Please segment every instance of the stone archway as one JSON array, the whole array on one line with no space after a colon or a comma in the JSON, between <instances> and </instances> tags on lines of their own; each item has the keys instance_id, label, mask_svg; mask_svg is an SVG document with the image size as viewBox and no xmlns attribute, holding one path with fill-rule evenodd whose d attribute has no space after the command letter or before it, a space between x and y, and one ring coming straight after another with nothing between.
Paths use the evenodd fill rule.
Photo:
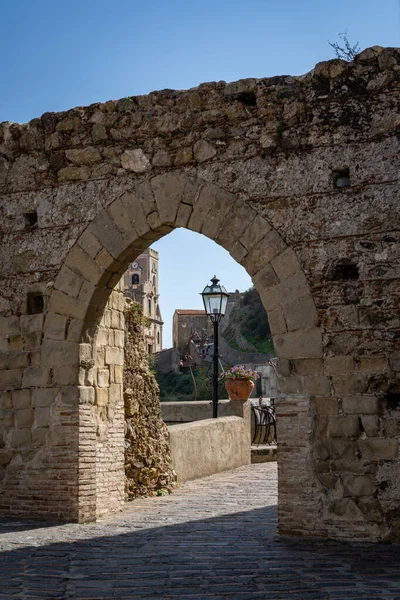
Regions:
<instances>
[{"instance_id":1,"label":"stone archway","mask_svg":"<svg viewBox=\"0 0 400 600\"><path fill-rule=\"evenodd\" d=\"M396 477L398 473L398 318L396 310L399 213L397 205L398 50L373 48L362 53L354 63L322 62L306 77L205 84L187 92L166 91L58 114L47 114L25 126L2 124L0 143L4 163L0 173L5 244L2 271L7 288L0 299L2 366L1 512L82 520L93 518L105 507L113 510L122 499L120 491L121 420L118 415L121 392L121 301L115 288L129 260L177 226L201 232L227 249L252 277L268 311L278 357L283 394L280 419L280 523L282 532L344 538L395 539L398 531Z\"/></svg>"},{"instance_id":2,"label":"stone archway","mask_svg":"<svg viewBox=\"0 0 400 600\"><path fill-rule=\"evenodd\" d=\"M281 237L257 211L229 192L213 184L174 172L160 175L139 183L132 192L127 192L100 211L70 250L55 282L44 327L44 338L42 347L43 367L64 367L78 373L76 382L63 388L63 393L70 393L79 407L79 438L83 444L77 462L83 463L92 485L78 492L79 519L84 520L118 509L124 498L122 378L123 352L123 297L115 288L129 263L153 241L177 227L184 227L204 234L224 246L241 265L253 276L255 284L262 297L278 304L271 314L284 310L288 286L292 286L292 303L288 314L292 315L293 323L279 327L272 321L276 331L275 342L282 355L304 360L322 357L322 338L315 307L309 287L294 252L285 243ZM66 319L70 319L66 339L58 341L55 323L61 323L64 332ZM307 452L310 453L310 439L292 441L292 449L299 449L307 441ZM310 428L310 404L308 399L300 398ZM69 330L74 331L75 340L69 339ZM300 311L301 317L295 324L296 311ZM311 483L309 468L306 479ZM283 311L280 317L286 322Z\"/></svg>"}]
</instances>

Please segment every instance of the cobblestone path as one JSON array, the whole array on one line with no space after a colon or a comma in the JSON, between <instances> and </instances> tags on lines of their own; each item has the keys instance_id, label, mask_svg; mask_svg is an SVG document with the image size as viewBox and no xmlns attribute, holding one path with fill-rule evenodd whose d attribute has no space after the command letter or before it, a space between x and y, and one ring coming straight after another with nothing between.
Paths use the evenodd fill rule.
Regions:
<instances>
[{"instance_id":1,"label":"cobblestone path","mask_svg":"<svg viewBox=\"0 0 400 600\"><path fill-rule=\"evenodd\" d=\"M253 465L185 484L171 496L143 499L131 503L120 513L94 524L82 525L0 521L0 600L67 599L157 599L178 598L182 600L256 600L359 599L400 600L400 547L381 545L348 545L338 543L280 539L276 534L277 518L276 463L265 463Z\"/></svg>"}]
</instances>

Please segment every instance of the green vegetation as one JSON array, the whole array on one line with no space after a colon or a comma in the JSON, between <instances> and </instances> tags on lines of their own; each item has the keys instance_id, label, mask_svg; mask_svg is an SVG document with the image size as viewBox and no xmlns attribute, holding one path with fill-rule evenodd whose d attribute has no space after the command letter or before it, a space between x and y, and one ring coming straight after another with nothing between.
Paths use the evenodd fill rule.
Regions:
<instances>
[{"instance_id":1,"label":"green vegetation","mask_svg":"<svg viewBox=\"0 0 400 600\"><path fill-rule=\"evenodd\" d=\"M236 330L253 346L255 351L275 355L274 351L270 328L267 314L256 289L253 287L243 294L239 306L233 309L229 321L229 327L225 330L224 335L231 347L237 350L247 351L240 347L236 334Z\"/></svg>"},{"instance_id":2,"label":"green vegetation","mask_svg":"<svg viewBox=\"0 0 400 600\"><path fill-rule=\"evenodd\" d=\"M160 401L182 401L203 400L211 400L211 389L207 388L206 380L208 367L200 367L192 370L196 381L197 393L197 398L195 398L195 393L193 381L190 372L184 373L178 373L170 372L165 374L161 373L156 373L156 377L160 390ZM221 385L221 398L227 397Z\"/></svg>"}]
</instances>

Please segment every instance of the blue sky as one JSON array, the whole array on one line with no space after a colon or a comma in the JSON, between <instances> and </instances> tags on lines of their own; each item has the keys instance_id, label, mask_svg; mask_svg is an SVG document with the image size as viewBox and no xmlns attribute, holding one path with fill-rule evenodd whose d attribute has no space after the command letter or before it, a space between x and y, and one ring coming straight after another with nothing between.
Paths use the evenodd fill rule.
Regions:
<instances>
[{"instance_id":1,"label":"blue sky","mask_svg":"<svg viewBox=\"0 0 400 600\"><path fill-rule=\"evenodd\" d=\"M186 89L205 81L231 81L246 77L264 77L283 74L300 74L309 71L316 63L334 57L327 40L338 41L338 34L347 28L349 40L363 48L374 45L400 46L400 0L279 0L119 0L115 3L108 0L0 0L1 37L0 121L25 122L48 111L58 111L82 105L168 88ZM215 272L230 290L249 288L251 279L223 250L202 236L179 230L160 240L155 247L160 253L161 307L165 323L165 346L171 343L171 316L174 308L199 308L201 300L198 294Z\"/></svg>"}]
</instances>

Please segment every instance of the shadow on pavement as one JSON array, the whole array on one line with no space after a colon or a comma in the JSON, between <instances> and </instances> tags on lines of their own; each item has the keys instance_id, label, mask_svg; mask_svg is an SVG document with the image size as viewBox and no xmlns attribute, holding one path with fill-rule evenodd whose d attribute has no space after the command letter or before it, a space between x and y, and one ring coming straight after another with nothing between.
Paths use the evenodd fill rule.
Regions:
<instances>
[{"instance_id":1,"label":"shadow on pavement","mask_svg":"<svg viewBox=\"0 0 400 600\"><path fill-rule=\"evenodd\" d=\"M129 529L135 527L125 516L122 521L76 526L72 534L64 525L59 531L42 529L44 525L37 523L37 536L33 527L29 540L11 535L0 536L0 543L21 544L20 548L6 550L0 556L0 599L98 599L161 599L174 598L200 600L256 599L261 600L351 599L355 598L400 599L400 575L397 567L400 559L400 547L373 544L353 545L331 542L280 539L276 533L276 505L265 508L223 515L219 517L170 525L145 528L121 533L121 528ZM66 535L75 536L74 540L52 541ZM114 536L111 525L117 528Z\"/></svg>"}]
</instances>

